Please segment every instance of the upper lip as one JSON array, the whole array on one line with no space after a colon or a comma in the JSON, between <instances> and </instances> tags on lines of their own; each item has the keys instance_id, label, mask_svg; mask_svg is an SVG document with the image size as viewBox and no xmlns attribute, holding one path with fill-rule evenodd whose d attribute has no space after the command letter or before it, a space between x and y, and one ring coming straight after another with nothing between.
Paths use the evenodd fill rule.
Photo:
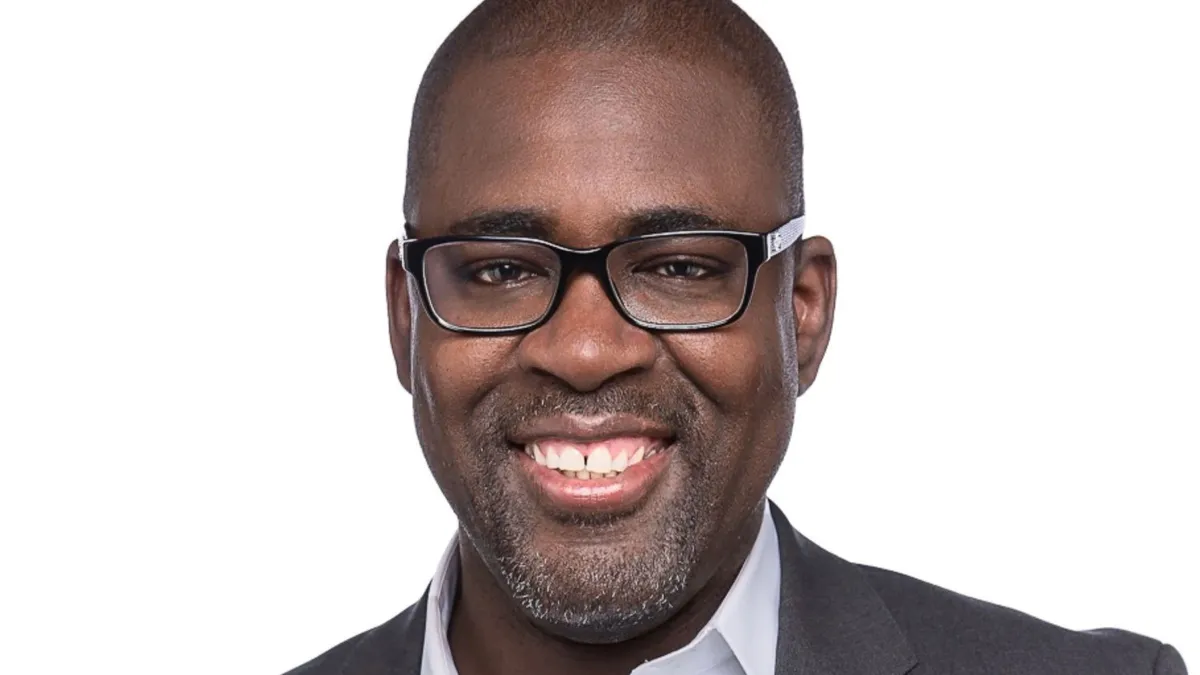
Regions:
<instances>
[{"instance_id":1,"label":"upper lip","mask_svg":"<svg viewBox=\"0 0 1200 675\"><path fill-rule=\"evenodd\" d=\"M600 416L585 416L565 415L532 419L525 422L510 436L510 440L519 445L526 445L533 442L546 439L558 439L585 443L620 437L668 438L673 436L672 430L664 424L631 415L617 414Z\"/></svg>"}]
</instances>

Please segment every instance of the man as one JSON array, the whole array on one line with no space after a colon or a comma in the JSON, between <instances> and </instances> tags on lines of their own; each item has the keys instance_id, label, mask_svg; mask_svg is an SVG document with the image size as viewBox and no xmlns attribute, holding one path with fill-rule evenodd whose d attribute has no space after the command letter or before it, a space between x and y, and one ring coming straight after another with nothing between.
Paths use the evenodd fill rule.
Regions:
<instances>
[{"instance_id":1,"label":"man","mask_svg":"<svg viewBox=\"0 0 1200 675\"><path fill-rule=\"evenodd\" d=\"M411 138L404 241L389 251L387 276L391 337L400 382L413 394L417 434L435 478L459 519L460 529L423 599L387 623L341 644L291 673L309 675L556 673L712 674L1182 674L1186 669L1174 648L1122 631L1073 632L897 574L845 562L805 539L764 496L789 444L796 399L813 383L830 337L836 286L834 252L824 237L803 238L802 137L794 93L783 60L763 32L728 0L487 0L456 29L433 59L418 93Z\"/></svg>"}]
</instances>

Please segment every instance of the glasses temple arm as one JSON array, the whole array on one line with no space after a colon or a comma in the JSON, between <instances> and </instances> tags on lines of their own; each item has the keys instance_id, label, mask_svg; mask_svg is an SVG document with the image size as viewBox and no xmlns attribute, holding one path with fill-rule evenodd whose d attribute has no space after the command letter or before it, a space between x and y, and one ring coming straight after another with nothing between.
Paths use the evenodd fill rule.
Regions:
<instances>
[{"instance_id":1,"label":"glasses temple arm","mask_svg":"<svg viewBox=\"0 0 1200 675\"><path fill-rule=\"evenodd\" d=\"M805 216L799 216L774 230L766 235L766 243L765 260L769 260L798 241L802 236L805 225Z\"/></svg>"}]
</instances>

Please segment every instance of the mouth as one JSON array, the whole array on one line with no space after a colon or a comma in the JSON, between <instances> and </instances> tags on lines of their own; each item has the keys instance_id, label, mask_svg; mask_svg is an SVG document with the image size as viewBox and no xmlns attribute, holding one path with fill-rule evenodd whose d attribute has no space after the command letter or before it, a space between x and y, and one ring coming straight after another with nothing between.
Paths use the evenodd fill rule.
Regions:
<instances>
[{"instance_id":1,"label":"mouth","mask_svg":"<svg viewBox=\"0 0 1200 675\"><path fill-rule=\"evenodd\" d=\"M642 424L614 424L607 421L586 432L578 425L544 424L542 433L524 434L513 447L524 474L538 499L548 510L566 515L627 513L637 509L661 482L673 454L674 440L665 430Z\"/></svg>"}]
</instances>

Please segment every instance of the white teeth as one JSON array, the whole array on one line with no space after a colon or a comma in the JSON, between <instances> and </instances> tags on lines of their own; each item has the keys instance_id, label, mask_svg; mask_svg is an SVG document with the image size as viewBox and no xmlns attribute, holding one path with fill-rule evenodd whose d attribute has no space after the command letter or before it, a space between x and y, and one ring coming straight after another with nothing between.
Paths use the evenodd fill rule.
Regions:
<instances>
[{"instance_id":1,"label":"white teeth","mask_svg":"<svg viewBox=\"0 0 1200 675\"><path fill-rule=\"evenodd\" d=\"M607 447L602 446L595 449L587 458L587 470L592 473L603 475L609 473L612 469L612 461L610 453Z\"/></svg>"},{"instance_id":2,"label":"white teeth","mask_svg":"<svg viewBox=\"0 0 1200 675\"><path fill-rule=\"evenodd\" d=\"M639 447L632 457L629 459L628 466L632 466L640 462L644 459L645 453L645 447Z\"/></svg>"},{"instance_id":3,"label":"white teeth","mask_svg":"<svg viewBox=\"0 0 1200 675\"><path fill-rule=\"evenodd\" d=\"M587 469L586 464L583 456L578 449L572 446L568 446L560 453L558 469L565 471L581 471Z\"/></svg>"},{"instance_id":4,"label":"white teeth","mask_svg":"<svg viewBox=\"0 0 1200 675\"><path fill-rule=\"evenodd\" d=\"M622 450L614 456L610 448L605 445L599 445L586 458L577 446L559 445L557 449L553 447L542 448L537 442L527 444L524 449L539 465L558 470L568 477L585 480L594 480L617 477L632 466L657 455L662 448L641 446L630 456L627 450Z\"/></svg>"},{"instance_id":5,"label":"white teeth","mask_svg":"<svg viewBox=\"0 0 1200 675\"><path fill-rule=\"evenodd\" d=\"M626 450L622 450L612 461L611 467L611 471L616 472L622 472L628 467L628 456Z\"/></svg>"}]
</instances>

